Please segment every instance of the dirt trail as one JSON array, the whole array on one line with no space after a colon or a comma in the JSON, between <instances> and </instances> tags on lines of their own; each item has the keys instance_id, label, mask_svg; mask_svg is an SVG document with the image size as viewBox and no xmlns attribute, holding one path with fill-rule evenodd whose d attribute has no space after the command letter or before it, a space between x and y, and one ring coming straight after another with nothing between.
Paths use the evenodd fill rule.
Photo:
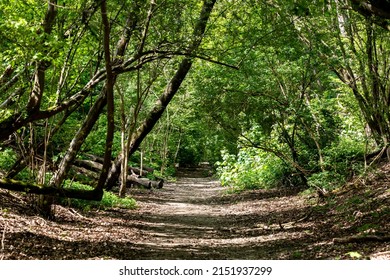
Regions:
<instances>
[{"instance_id":1,"label":"dirt trail","mask_svg":"<svg viewBox=\"0 0 390 280\"><path fill-rule=\"evenodd\" d=\"M285 249L296 247L296 241L304 237L308 237L314 233L303 233L301 228L297 227L296 230L283 229L278 223L286 223L297 218L297 215L305 215L305 203L291 193L278 191L270 192L253 192L244 196L230 195L223 195L226 189L221 187L217 181L209 177L203 177L196 173L187 171L179 177L176 183L170 183L162 190L147 196L143 194L135 195L141 207L143 215L143 223L141 229L142 240L136 241L137 245L144 248L149 247L148 258L177 259L243 259L286 258L291 252Z\"/></svg>"},{"instance_id":2,"label":"dirt trail","mask_svg":"<svg viewBox=\"0 0 390 280\"><path fill-rule=\"evenodd\" d=\"M29 206L15 200L13 195L0 194L0 232L3 236L0 258L7 259L320 259L351 258L350 252L358 252L363 257L371 257L377 254L389 258L390 243L384 242L335 244L332 239L356 234L356 228L362 225L377 223L376 230L389 231L389 209L385 208L383 214L376 216L375 220L357 220L353 222L345 222L355 215L356 210L340 208L344 204L334 201L331 205L314 203L301 195L297 195L299 190L290 189L276 190L257 190L240 194L226 195L217 180L204 176L207 170L181 170L179 180L166 184L163 189L149 191L132 189L130 193L138 200L139 209L135 210L118 209L93 211L84 213L60 206L56 208L57 219L53 221L44 220L28 210ZM381 194L376 190L376 195L383 201L389 199L390 194L386 186Z\"/></svg>"}]
</instances>

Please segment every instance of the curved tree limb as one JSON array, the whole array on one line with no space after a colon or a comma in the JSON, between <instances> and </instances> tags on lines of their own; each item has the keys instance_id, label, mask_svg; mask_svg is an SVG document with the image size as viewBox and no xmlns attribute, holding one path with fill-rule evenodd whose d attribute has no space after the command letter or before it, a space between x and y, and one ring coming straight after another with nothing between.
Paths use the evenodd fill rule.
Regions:
<instances>
[{"instance_id":1,"label":"curved tree limb","mask_svg":"<svg viewBox=\"0 0 390 280\"><path fill-rule=\"evenodd\" d=\"M132 155L139 147L142 142L152 129L163 114L166 108L174 96L178 91L181 85L192 66L193 62L193 58L191 57L196 51L200 45L204 36L209 18L215 4L216 0L204 0L202 9L200 15L193 32L191 44L187 47L187 55L181 62L177 70L171 79L163 92L148 115L137 129L132 138L129 146L128 155ZM112 166L106 185L106 189L111 189L117 180L118 180L121 169L122 155L119 155Z\"/></svg>"}]
</instances>

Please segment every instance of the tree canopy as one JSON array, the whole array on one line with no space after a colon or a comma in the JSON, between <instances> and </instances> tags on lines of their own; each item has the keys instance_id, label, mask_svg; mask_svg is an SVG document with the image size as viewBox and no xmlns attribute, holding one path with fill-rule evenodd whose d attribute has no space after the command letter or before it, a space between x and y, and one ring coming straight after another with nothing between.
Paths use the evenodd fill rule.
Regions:
<instances>
[{"instance_id":1,"label":"tree canopy","mask_svg":"<svg viewBox=\"0 0 390 280\"><path fill-rule=\"evenodd\" d=\"M104 189L109 190L120 184L121 194L125 192L129 166L153 167L158 178L173 175L175 164L195 164L205 161L213 163L223 183L244 188L283 186L308 186L331 188L343 182L369 164L368 160L384 155L390 142L389 35L389 1L334 0L330 1L267 1L206 0L94 1L29 0L29 1L0 1L0 90L1 188L43 195L71 197L100 200ZM88 154L101 158L98 178L87 178L92 190L79 190L68 186L69 181L92 177L74 168L75 162L88 159Z\"/></svg>"}]
</instances>

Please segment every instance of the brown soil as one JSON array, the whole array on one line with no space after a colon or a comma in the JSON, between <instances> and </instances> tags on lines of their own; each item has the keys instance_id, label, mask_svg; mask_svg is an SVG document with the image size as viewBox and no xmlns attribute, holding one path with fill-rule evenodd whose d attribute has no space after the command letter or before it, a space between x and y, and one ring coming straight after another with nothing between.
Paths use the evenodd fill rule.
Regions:
<instances>
[{"instance_id":1,"label":"brown soil","mask_svg":"<svg viewBox=\"0 0 390 280\"><path fill-rule=\"evenodd\" d=\"M94 210L87 213L58 205L55 210L56 218L53 222L37 216L24 197L18 194L0 191L0 259L348 259L353 258L390 259L390 245L388 233L390 232L390 193L388 185L390 178L390 166L388 164L364 179L356 179L341 190L331 193L322 201L315 195L302 195L301 190L292 189L262 190L251 191L239 194L226 194L226 190L219 185L217 181L209 177L203 177L196 171L186 170L177 181L167 184L163 189L150 191L133 189L129 192L138 202L138 210L117 209L105 210Z\"/></svg>"}]
</instances>

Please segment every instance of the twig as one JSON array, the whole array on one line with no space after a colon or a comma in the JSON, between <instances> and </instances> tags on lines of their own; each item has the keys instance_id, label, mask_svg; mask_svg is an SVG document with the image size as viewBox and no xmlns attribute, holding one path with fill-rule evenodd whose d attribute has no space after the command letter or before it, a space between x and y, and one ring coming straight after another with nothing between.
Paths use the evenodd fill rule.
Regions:
<instances>
[{"instance_id":1,"label":"twig","mask_svg":"<svg viewBox=\"0 0 390 280\"><path fill-rule=\"evenodd\" d=\"M45 225L47 224L47 220L42 217L38 216L35 216L33 217L37 219L36 224L38 224L40 226ZM39 219L41 222L38 222ZM33 222L35 222L34 220Z\"/></svg>"},{"instance_id":2,"label":"twig","mask_svg":"<svg viewBox=\"0 0 390 280\"><path fill-rule=\"evenodd\" d=\"M88 220L90 219L86 217L77 212L75 209L61 206L60 205L56 205L56 209L61 209L61 211L65 211L67 212L74 217L76 216L81 218L84 219Z\"/></svg>"},{"instance_id":3,"label":"twig","mask_svg":"<svg viewBox=\"0 0 390 280\"><path fill-rule=\"evenodd\" d=\"M369 167L374 164L375 164L375 162L379 159L381 159L385 151L387 150L388 146L384 146L381 150L374 158L371 162L368 167Z\"/></svg>"},{"instance_id":4,"label":"twig","mask_svg":"<svg viewBox=\"0 0 390 280\"><path fill-rule=\"evenodd\" d=\"M80 218L86 219L87 219L87 218L83 216L75 210L73 209L68 209L69 212L75 216L82 217Z\"/></svg>"}]
</instances>

